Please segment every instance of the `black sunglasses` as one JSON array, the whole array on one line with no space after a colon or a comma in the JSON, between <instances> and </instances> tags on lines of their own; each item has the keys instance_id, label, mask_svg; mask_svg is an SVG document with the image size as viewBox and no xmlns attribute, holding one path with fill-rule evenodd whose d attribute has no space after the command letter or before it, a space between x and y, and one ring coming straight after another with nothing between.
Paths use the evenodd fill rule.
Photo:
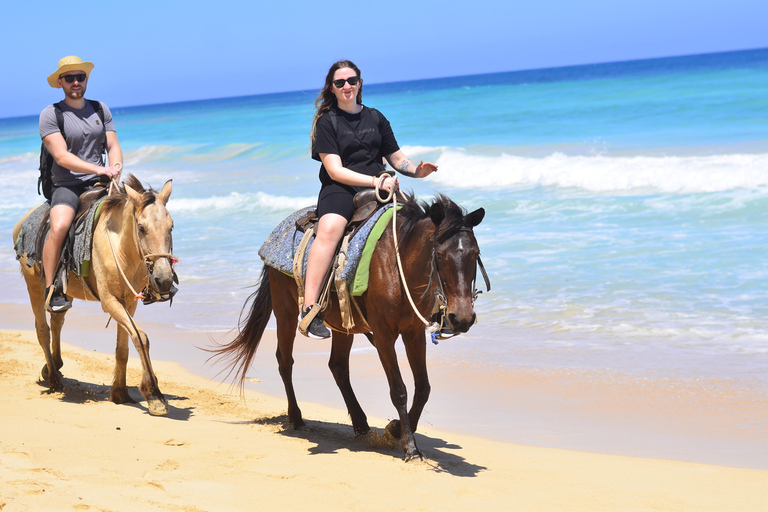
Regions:
<instances>
[{"instance_id":1,"label":"black sunglasses","mask_svg":"<svg viewBox=\"0 0 768 512\"><path fill-rule=\"evenodd\" d=\"M76 80L81 83L85 81L87 77L88 76L84 73L79 73L81 74L69 75L65 75L60 78L63 78L66 82L67 83L72 83Z\"/></svg>"},{"instance_id":2,"label":"black sunglasses","mask_svg":"<svg viewBox=\"0 0 768 512\"><path fill-rule=\"evenodd\" d=\"M337 79L332 81L333 85L337 88L342 89L346 81L352 86L358 85L361 78L357 76L353 76L346 79Z\"/></svg>"}]
</instances>

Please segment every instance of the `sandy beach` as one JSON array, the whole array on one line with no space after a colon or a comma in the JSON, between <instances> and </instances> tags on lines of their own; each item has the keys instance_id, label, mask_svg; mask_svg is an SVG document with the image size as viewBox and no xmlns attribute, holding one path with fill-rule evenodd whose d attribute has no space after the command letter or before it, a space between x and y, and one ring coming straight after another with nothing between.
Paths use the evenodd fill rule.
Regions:
<instances>
[{"instance_id":1,"label":"sandy beach","mask_svg":"<svg viewBox=\"0 0 768 512\"><path fill-rule=\"evenodd\" d=\"M63 346L65 391L51 394L38 379L43 357L32 331L4 330L0 332L0 391L5 398L0 423L0 505L2 512L76 510L122 511L137 510L194 511L282 510L565 510L762 511L768 501L768 471L515 445L442 431L425 424L416 437L427 459L405 464L398 444L382 436L385 419L368 417L375 432L364 438L354 437L345 411L302 401L301 405L308 427L295 432L286 423L284 399L247 390L242 397L226 385L190 373L176 363L155 361L155 369L172 411L165 417L150 417L144 403L118 406L106 401L113 365L113 356L67 345ZM134 357L129 362L129 390L139 400L140 364Z\"/></svg>"}]
</instances>

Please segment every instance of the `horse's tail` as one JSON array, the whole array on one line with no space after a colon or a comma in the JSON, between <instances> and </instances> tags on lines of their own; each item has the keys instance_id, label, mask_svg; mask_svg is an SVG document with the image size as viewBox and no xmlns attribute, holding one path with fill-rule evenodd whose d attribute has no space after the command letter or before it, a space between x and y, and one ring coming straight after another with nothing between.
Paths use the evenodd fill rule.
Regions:
<instances>
[{"instance_id":1,"label":"horse's tail","mask_svg":"<svg viewBox=\"0 0 768 512\"><path fill-rule=\"evenodd\" d=\"M261 340L272 311L272 301L269 276L270 267L264 264L258 289L250 295L244 304L240 314L238 334L232 342L209 351L213 353L211 357L221 359L231 364L231 368L227 374L227 378L234 374L236 382L242 387L247 373ZM249 302L251 303L250 311L243 322L243 314L246 310Z\"/></svg>"}]
</instances>

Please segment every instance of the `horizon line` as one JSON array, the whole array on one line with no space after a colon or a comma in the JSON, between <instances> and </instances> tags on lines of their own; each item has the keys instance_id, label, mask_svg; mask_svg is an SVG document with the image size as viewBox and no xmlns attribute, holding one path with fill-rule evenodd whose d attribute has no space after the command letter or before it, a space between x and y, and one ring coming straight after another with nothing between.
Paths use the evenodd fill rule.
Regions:
<instances>
[{"instance_id":1,"label":"horizon line","mask_svg":"<svg viewBox=\"0 0 768 512\"><path fill-rule=\"evenodd\" d=\"M687 54L683 54L623 60L596 62L537 68L530 68L463 75L451 75L436 77L430 77L388 82L378 82L367 84L371 87L396 84L406 84L410 83L486 76L537 71L554 70L584 67L648 61L683 58L734 53L750 52L768 50L768 47L733 50ZM176 105L209 101L232 100L244 98L283 95L312 92L313 94L317 92L313 89L298 89L294 90L242 95L192 99L179 101L115 106L111 110L162 106L167 105ZM2 121L38 116L40 114L26 114L28 115L1 117Z\"/></svg>"}]
</instances>

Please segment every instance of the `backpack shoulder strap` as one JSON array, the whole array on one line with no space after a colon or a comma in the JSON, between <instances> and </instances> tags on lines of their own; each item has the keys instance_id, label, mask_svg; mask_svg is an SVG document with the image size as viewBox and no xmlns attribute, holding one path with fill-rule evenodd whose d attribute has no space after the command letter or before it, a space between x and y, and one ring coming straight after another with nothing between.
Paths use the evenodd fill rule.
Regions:
<instances>
[{"instance_id":1,"label":"backpack shoulder strap","mask_svg":"<svg viewBox=\"0 0 768 512\"><path fill-rule=\"evenodd\" d=\"M101 121L102 129L102 152L106 151L106 135L105 116L104 112L103 107L100 101L94 100L87 100L91 105L97 114Z\"/></svg>"},{"instance_id":2,"label":"backpack shoulder strap","mask_svg":"<svg viewBox=\"0 0 768 512\"><path fill-rule=\"evenodd\" d=\"M64 127L64 122L63 113L59 102L53 104L55 114L59 130L61 133L62 137L66 139Z\"/></svg>"},{"instance_id":3,"label":"backpack shoulder strap","mask_svg":"<svg viewBox=\"0 0 768 512\"><path fill-rule=\"evenodd\" d=\"M338 120L336 112L332 109L327 112L330 118L334 132L337 133L337 130Z\"/></svg>"},{"instance_id":4,"label":"backpack shoulder strap","mask_svg":"<svg viewBox=\"0 0 768 512\"><path fill-rule=\"evenodd\" d=\"M91 105L96 112L100 119L103 126L104 122L105 116L103 108L101 102L100 102L96 100L87 100Z\"/></svg>"}]
</instances>

